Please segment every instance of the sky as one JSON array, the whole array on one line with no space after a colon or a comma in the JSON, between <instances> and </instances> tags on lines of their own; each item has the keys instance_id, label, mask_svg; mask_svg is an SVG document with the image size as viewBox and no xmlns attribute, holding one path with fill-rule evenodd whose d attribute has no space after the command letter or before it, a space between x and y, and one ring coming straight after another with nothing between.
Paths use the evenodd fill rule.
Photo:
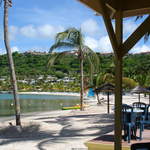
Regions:
<instances>
[{"instance_id":1,"label":"sky","mask_svg":"<svg viewBox=\"0 0 150 150\"><path fill-rule=\"evenodd\" d=\"M37 0L29 0L31 1L23 0L15 0L17 1L12 0L13 4L12 8L9 8L9 24L10 42L11 48L13 52L17 51L21 53L27 51L35 51L48 52L49 48L54 44L56 34L63 31L68 28L73 27L81 30L84 36L84 40L85 44L95 51L97 52L106 53L112 52L112 48L105 28L103 20L101 16L96 16L95 12L85 6L76 0L43 0L45 1ZM128 18L124 19L124 40L135 30L144 18L137 21L135 17L131 17L133 18ZM150 41L145 42L142 38L132 49L130 52L133 53L150 51ZM0 10L0 36L1 40L0 41L0 54L6 53L3 37L3 3ZM113 25L115 23L112 21Z\"/></svg>"}]
</instances>

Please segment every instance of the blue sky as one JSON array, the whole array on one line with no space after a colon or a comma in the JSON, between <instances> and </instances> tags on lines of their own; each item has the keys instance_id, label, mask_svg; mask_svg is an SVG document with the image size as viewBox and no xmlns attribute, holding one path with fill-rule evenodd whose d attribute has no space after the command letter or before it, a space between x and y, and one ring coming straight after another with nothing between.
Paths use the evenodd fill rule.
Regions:
<instances>
[{"instance_id":1,"label":"blue sky","mask_svg":"<svg viewBox=\"0 0 150 150\"><path fill-rule=\"evenodd\" d=\"M10 39L12 51L16 51L23 52L31 50L40 51L48 51L48 50L54 42L54 38L57 33L65 30L70 27L75 27L79 29L81 28L83 35L84 33L85 44L87 45L95 51L102 52L111 52L112 50L109 40L102 18L99 16L95 16L94 12L76 0L43 0L45 1L37 0L32 0L28 1L24 0L13 0L13 7L9 9L9 23ZM124 20L124 40L129 36L131 32L135 30L138 25L141 21L141 20L135 22L135 17L133 18L128 18ZM150 51L150 44L148 40L145 44L143 38L132 50L131 52L141 52ZM5 48L3 40L3 10L1 6L0 13L1 20L0 25L1 30L0 50L0 54L5 53Z\"/></svg>"}]
</instances>

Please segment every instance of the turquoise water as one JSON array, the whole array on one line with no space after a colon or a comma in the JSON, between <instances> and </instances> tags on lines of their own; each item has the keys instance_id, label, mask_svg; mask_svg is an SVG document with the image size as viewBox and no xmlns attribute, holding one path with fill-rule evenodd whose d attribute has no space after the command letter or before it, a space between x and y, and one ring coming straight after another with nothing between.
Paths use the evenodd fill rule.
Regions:
<instances>
[{"instance_id":1,"label":"turquoise water","mask_svg":"<svg viewBox=\"0 0 150 150\"><path fill-rule=\"evenodd\" d=\"M61 109L62 106L67 106L74 105L78 103L79 103L79 97L75 96L70 96L52 95L38 95L26 94L23 94L19 95L19 96L21 108L21 113L31 112L46 111L58 110ZM14 106L13 95L11 94L0 94L0 116L8 116L13 115L15 114L14 110Z\"/></svg>"}]
</instances>

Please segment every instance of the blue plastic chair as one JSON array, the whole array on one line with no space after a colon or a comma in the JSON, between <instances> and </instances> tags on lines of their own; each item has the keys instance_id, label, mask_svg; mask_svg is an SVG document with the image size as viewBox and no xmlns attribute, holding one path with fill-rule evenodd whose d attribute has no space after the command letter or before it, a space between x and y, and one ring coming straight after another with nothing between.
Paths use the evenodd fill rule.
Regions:
<instances>
[{"instance_id":1,"label":"blue plastic chair","mask_svg":"<svg viewBox=\"0 0 150 150\"><path fill-rule=\"evenodd\" d=\"M144 125L146 124L150 124L150 121L147 120L149 120L148 117L148 108L146 104L141 102L135 102L134 104L133 102L133 107L135 107L143 110L143 113L139 116L137 116L137 126L139 127L140 131L140 139L142 139L142 133L144 130Z\"/></svg>"},{"instance_id":2,"label":"blue plastic chair","mask_svg":"<svg viewBox=\"0 0 150 150\"><path fill-rule=\"evenodd\" d=\"M145 103L139 102L135 102L131 105L135 108L138 108L142 110L143 110L143 112L141 116L140 115L141 118L139 119L145 120L146 119L147 111L147 105Z\"/></svg>"},{"instance_id":3,"label":"blue plastic chair","mask_svg":"<svg viewBox=\"0 0 150 150\"><path fill-rule=\"evenodd\" d=\"M122 119L124 134L124 139L129 141L127 142L130 143L131 137L132 134L136 139L136 132L137 128L136 123L136 115L133 111L133 107L132 107L128 105L124 104L123 106L122 104Z\"/></svg>"},{"instance_id":4,"label":"blue plastic chair","mask_svg":"<svg viewBox=\"0 0 150 150\"><path fill-rule=\"evenodd\" d=\"M146 118L145 119L140 121L141 126L141 130L144 131L145 125L150 125L150 105L147 106L147 111Z\"/></svg>"}]
</instances>

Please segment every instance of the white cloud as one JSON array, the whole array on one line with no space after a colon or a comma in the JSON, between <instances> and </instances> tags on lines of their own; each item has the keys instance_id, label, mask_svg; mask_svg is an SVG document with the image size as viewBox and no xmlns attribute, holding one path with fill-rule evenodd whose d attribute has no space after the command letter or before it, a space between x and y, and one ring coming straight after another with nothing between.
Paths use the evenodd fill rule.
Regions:
<instances>
[{"instance_id":1,"label":"white cloud","mask_svg":"<svg viewBox=\"0 0 150 150\"><path fill-rule=\"evenodd\" d=\"M90 48L94 50L99 52L104 53L112 52L112 49L110 41L108 36L103 36L98 40L97 40L91 37L86 37L85 40L85 45L89 46Z\"/></svg>"},{"instance_id":2,"label":"white cloud","mask_svg":"<svg viewBox=\"0 0 150 150\"><path fill-rule=\"evenodd\" d=\"M12 54L14 52L19 52L19 48L16 46L12 47L11 46L11 50ZM0 49L0 55L3 55L7 53L5 49Z\"/></svg>"},{"instance_id":3,"label":"white cloud","mask_svg":"<svg viewBox=\"0 0 150 150\"><path fill-rule=\"evenodd\" d=\"M94 50L98 48L98 41L93 38L89 37L86 37L85 40L85 45L89 46L92 50Z\"/></svg>"},{"instance_id":4,"label":"white cloud","mask_svg":"<svg viewBox=\"0 0 150 150\"><path fill-rule=\"evenodd\" d=\"M29 25L25 26L20 29L20 33L25 36L27 37L34 38L32 37L37 37L37 32L36 28L32 25Z\"/></svg>"},{"instance_id":5,"label":"white cloud","mask_svg":"<svg viewBox=\"0 0 150 150\"><path fill-rule=\"evenodd\" d=\"M15 40L19 31L18 27L14 26L10 26L10 40Z\"/></svg>"},{"instance_id":6,"label":"white cloud","mask_svg":"<svg viewBox=\"0 0 150 150\"><path fill-rule=\"evenodd\" d=\"M6 54L6 51L4 49L0 49L0 55Z\"/></svg>"},{"instance_id":7,"label":"white cloud","mask_svg":"<svg viewBox=\"0 0 150 150\"><path fill-rule=\"evenodd\" d=\"M61 26L54 26L47 24L40 26L35 27L37 26L29 25L25 26L21 28L20 29L21 36L22 35L26 37L33 38L38 38L36 39L41 38L47 38L54 39L55 35L59 32L63 31L65 29Z\"/></svg>"},{"instance_id":8,"label":"white cloud","mask_svg":"<svg viewBox=\"0 0 150 150\"><path fill-rule=\"evenodd\" d=\"M146 45L142 45L140 46L136 46L128 53L137 53L146 52L150 52L150 46Z\"/></svg>"},{"instance_id":9,"label":"white cloud","mask_svg":"<svg viewBox=\"0 0 150 150\"><path fill-rule=\"evenodd\" d=\"M101 52L112 52L112 47L108 36L103 36L103 38L102 36L98 42L98 48L100 51Z\"/></svg>"},{"instance_id":10,"label":"white cloud","mask_svg":"<svg viewBox=\"0 0 150 150\"><path fill-rule=\"evenodd\" d=\"M45 24L47 25L39 26L37 29L38 34L44 38L49 38L53 39L58 32L61 32L65 29L61 26L57 26L59 27L55 26L57 27L51 25Z\"/></svg>"},{"instance_id":11,"label":"white cloud","mask_svg":"<svg viewBox=\"0 0 150 150\"><path fill-rule=\"evenodd\" d=\"M131 20L126 20L123 25L124 29L124 31L123 29L124 34L129 34L133 32L137 27L137 23L136 25L135 21Z\"/></svg>"},{"instance_id":12,"label":"white cloud","mask_svg":"<svg viewBox=\"0 0 150 150\"><path fill-rule=\"evenodd\" d=\"M97 22L91 19L89 19L87 20L81 24L81 28L82 32L88 34L89 35L93 35L99 33L100 31L99 24L98 26Z\"/></svg>"},{"instance_id":13,"label":"white cloud","mask_svg":"<svg viewBox=\"0 0 150 150\"><path fill-rule=\"evenodd\" d=\"M11 48L11 51L14 52L19 52L19 48L16 46L15 46Z\"/></svg>"}]
</instances>

